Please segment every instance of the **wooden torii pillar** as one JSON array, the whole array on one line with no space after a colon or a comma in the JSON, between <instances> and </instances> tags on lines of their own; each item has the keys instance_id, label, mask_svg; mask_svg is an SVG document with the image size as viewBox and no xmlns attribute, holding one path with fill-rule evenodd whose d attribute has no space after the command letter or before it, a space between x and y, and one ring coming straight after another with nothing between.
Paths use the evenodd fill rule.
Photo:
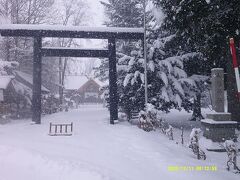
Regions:
<instances>
[{"instance_id":1,"label":"wooden torii pillar","mask_svg":"<svg viewBox=\"0 0 240 180\"><path fill-rule=\"evenodd\" d=\"M118 101L117 84L117 70L116 63L117 65L116 56L116 42L115 38L110 38L112 39L108 39L109 60L109 88L110 110L110 124L114 124L114 120L118 120Z\"/></svg>"},{"instance_id":2,"label":"wooden torii pillar","mask_svg":"<svg viewBox=\"0 0 240 180\"><path fill-rule=\"evenodd\" d=\"M12 25L0 25L0 34L3 36L30 37L34 38L33 57L33 78L32 111L32 120L37 124L41 124L41 85L42 57L46 56L51 57L88 57L109 58L109 84L110 108L109 106L110 114L110 124L114 124L114 121L118 120L118 104L117 81L117 70L116 63L117 65L116 54L116 39L134 39L143 41L144 35L144 28L109 28L103 27L99 28L89 27L81 27L77 26L73 27L62 26L28 25L10 24ZM95 49L82 49L60 48L54 48L42 47L42 37L67 38L79 38L102 39L108 39L108 49L99 50Z\"/></svg>"},{"instance_id":3,"label":"wooden torii pillar","mask_svg":"<svg viewBox=\"0 0 240 180\"><path fill-rule=\"evenodd\" d=\"M41 86L42 82L41 78L42 66L42 56L41 52L42 44L42 37L38 36L40 37L34 37L33 58L33 80L32 99L32 121L36 123L37 124L41 124L41 114L42 110L41 103Z\"/></svg>"}]
</instances>

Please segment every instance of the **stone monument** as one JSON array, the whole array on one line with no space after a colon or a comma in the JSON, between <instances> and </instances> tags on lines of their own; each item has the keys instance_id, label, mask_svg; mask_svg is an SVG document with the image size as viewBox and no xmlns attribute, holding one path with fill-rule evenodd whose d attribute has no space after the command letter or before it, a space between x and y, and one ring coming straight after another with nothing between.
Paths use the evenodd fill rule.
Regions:
<instances>
[{"instance_id":1,"label":"stone monument","mask_svg":"<svg viewBox=\"0 0 240 180\"><path fill-rule=\"evenodd\" d=\"M231 113L224 112L224 70L221 68L215 68L211 70L211 91L212 103L212 107L214 111L211 113L207 114L206 119L202 120L201 121L204 130L203 131L203 136L207 138L207 139L211 139L214 142L222 142L228 139L233 139L235 136L235 130L237 123L236 121L231 121Z\"/></svg>"}]
</instances>

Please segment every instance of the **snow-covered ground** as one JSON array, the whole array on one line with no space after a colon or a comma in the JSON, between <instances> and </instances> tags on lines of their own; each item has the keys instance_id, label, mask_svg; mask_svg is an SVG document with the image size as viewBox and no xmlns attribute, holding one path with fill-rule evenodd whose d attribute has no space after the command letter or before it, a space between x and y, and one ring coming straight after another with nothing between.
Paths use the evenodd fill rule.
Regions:
<instances>
[{"instance_id":1,"label":"snow-covered ground","mask_svg":"<svg viewBox=\"0 0 240 180\"><path fill-rule=\"evenodd\" d=\"M108 121L108 111L100 106L87 105L76 110L45 116L41 125L31 125L29 120L14 121L4 125L0 125L0 180L77 180L81 179L86 180L157 180L161 179L166 180L178 179L186 180L190 179L231 180L239 179L239 175L226 171L225 167L226 161L226 154L222 153L206 152L207 156L207 161L197 160L190 150L184 146L175 143L175 141L169 141L167 137L157 131L153 132L145 132L132 125L125 122L121 122L115 125L110 125ZM74 122L74 132L73 136L67 137L53 137L48 135L49 122ZM193 167L200 166L217 166L217 171L169 171L168 166L189 166Z\"/></svg>"}]
</instances>

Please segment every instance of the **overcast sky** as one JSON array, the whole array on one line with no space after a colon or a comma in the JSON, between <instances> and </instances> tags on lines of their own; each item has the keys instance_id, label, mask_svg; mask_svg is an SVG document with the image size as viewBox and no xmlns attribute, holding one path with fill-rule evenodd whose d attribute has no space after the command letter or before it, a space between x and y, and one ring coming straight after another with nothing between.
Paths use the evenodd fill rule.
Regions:
<instances>
[{"instance_id":1,"label":"overcast sky","mask_svg":"<svg viewBox=\"0 0 240 180\"><path fill-rule=\"evenodd\" d=\"M99 2L102 1L106 2L109 0L82 0L89 4L90 9L89 10L89 16L90 16L89 20L92 21L88 24L91 26L103 26L104 18L104 8L102 4ZM68 66L68 70L67 74L75 74L75 73L79 74L89 68L90 65L91 67L93 62L95 67L100 65L100 60L96 58L74 58L74 60L73 61L69 61ZM91 48L89 49L96 48L103 48L103 47L105 43L101 40L83 40L81 41L83 48ZM63 0L55 0L55 1L59 6L61 4Z\"/></svg>"},{"instance_id":2,"label":"overcast sky","mask_svg":"<svg viewBox=\"0 0 240 180\"><path fill-rule=\"evenodd\" d=\"M92 21L88 23L92 26L104 26L102 25L104 21L104 8L102 4L101 5L100 1L108 2L108 0L81 0L84 2L88 4L89 6L89 10L88 8L89 14L89 18L90 16L89 20ZM55 0L55 5L58 6L61 10L62 3L65 1L63 0Z\"/></svg>"},{"instance_id":3,"label":"overcast sky","mask_svg":"<svg viewBox=\"0 0 240 180\"><path fill-rule=\"evenodd\" d=\"M91 0L87 0L89 3L92 13L92 17L94 22L93 21L93 25L98 26L102 26L102 24L104 20L104 11L103 7L100 2L100 0ZM105 0L101 0L102 1L107 1Z\"/></svg>"}]
</instances>

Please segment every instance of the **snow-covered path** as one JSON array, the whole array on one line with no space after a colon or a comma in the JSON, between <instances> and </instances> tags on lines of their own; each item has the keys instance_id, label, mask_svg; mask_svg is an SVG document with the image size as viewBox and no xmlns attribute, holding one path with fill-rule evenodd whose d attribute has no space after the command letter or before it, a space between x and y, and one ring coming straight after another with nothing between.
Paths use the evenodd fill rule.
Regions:
<instances>
[{"instance_id":1,"label":"snow-covered path","mask_svg":"<svg viewBox=\"0 0 240 180\"><path fill-rule=\"evenodd\" d=\"M108 123L108 111L100 106L86 106L74 111L55 114L44 117L42 125L31 125L29 121L25 120L13 122L5 125L0 125L0 180L77 180L81 179L86 180L157 180L161 179L165 180L178 179L207 179L212 180L239 179L239 176L225 170L225 154L213 153L207 152L208 159L206 161L198 160L194 157L189 149L176 144L157 132L152 132L148 133L126 123L120 123L113 126ZM74 122L74 135L70 137L53 137L48 135L49 122ZM168 166L211 166L216 164L218 171L180 171L174 172L168 171Z\"/></svg>"}]
</instances>

